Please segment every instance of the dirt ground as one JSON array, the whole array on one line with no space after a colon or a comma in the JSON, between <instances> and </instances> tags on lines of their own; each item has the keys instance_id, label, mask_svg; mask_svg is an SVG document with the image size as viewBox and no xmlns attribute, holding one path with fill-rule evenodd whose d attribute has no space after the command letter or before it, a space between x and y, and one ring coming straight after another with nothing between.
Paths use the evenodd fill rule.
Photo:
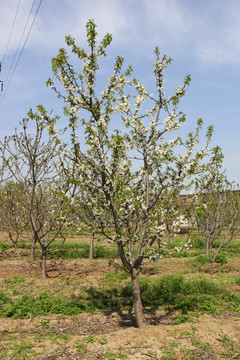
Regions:
<instances>
[{"instance_id":1,"label":"dirt ground","mask_svg":"<svg viewBox=\"0 0 240 360\"><path fill-rule=\"evenodd\" d=\"M119 312L103 311L91 314L82 314L75 316L52 315L27 319L0 319L0 359L53 359L106 359L110 360L119 359L139 360L156 359L168 360L240 359L240 314L225 312L219 315L202 314L189 322L174 325L173 321L176 315L161 309L154 314L146 310L148 325L140 330L135 327L132 315L126 312ZM96 260L90 261L86 259L66 260L48 260L49 278L45 281L41 279L41 270L38 261L31 263L25 255L24 250L8 250L8 256L0 260L0 284L2 291L6 285L6 279L17 277L24 277L26 283L30 284L27 291L31 293L31 287L49 289L57 288L61 293L69 289L59 288L59 282L63 279L79 279L79 288L83 284L90 284L95 285L104 281L107 272L116 271L108 266L108 260ZM148 267L144 270L147 275L156 276L173 273L184 273L189 267L185 258L164 259L155 267ZM238 270L239 260L235 260L233 275L240 274Z\"/></svg>"}]
</instances>

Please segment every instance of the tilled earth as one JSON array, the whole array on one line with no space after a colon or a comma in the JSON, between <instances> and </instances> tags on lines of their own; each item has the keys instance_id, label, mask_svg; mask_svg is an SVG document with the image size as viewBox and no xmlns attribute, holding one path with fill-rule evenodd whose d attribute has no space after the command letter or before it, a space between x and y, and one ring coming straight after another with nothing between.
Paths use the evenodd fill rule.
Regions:
<instances>
[{"instance_id":1,"label":"tilled earth","mask_svg":"<svg viewBox=\"0 0 240 360\"><path fill-rule=\"evenodd\" d=\"M87 359L91 360L102 359L108 360L121 359L137 360L158 359L168 360L240 359L240 314L226 312L219 315L213 315L201 314L190 322L174 325L175 313L169 313L163 309L153 312L146 309L147 326L141 329L136 329L133 314L125 311L121 312L103 311L90 314L82 314L75 316L52 315L27 319L0 319L0 359L52 359ZM5 252L0 262L0 284L2 291L6 286L11 287L8 279L20 277L24 277L26 283L30 285L25 289L27 293L46 290L58 292L67 296L72 294L72 280L79 280L79 289L83 285L96 285L104 281L107 272L116 271L108 266L108 260L54 260L48 261L49 277L45 282L41 278L40 262L31 263L23 250ZM155 276L186 271L190 266L183 257L179 259L165 259L156 267L146 267L145 274ZM239 262L235 259L234 276L238 273L237 266ZM17 284L15 291L16 295L21 285ZM221 270L217 266L216 272ZM65 286L69 280L69 287ZM226 267L228 274L230 270Z\"/></svg>"}]
</instances>

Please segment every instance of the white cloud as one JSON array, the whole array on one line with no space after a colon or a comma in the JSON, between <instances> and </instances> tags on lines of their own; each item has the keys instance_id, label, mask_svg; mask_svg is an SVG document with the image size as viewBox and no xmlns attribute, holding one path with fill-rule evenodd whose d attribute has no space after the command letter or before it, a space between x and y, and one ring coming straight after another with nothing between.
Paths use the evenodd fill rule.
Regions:
<instances>
[{"instance_id":1,"label":"white cloud","mask_svg":"<svg viewBox=\"0 0 240 360\"><path fill-rule=\"evenodd\" d=\"M43 2L26 46L42 56L56 54L57 49L64 45L64 36L70 34L85 41L85 24L89 18L94 18L97 24L100 38L107 32L113 33L114 46L121 48L121 53L126 52L147 57L152 55L152 51L155 45L159 45L161 49L169 55L175 57L179 55L189 57L193 56L198 62L208 66L228 64L238 64L240 59L240 23L238 17L240 9L240 4L238 0L218 0L195 2L188 0L100 0L82 1L72 0L60 0ZM18 0L0 1L1 10L0 15L0 55L4 53ZM22 0L19 11L9 50L15 50L32 4L31 0Z\"/></svg>"},{"instance_id":2,"label":"white cloud","mask_svg":"<svg viewBox=\"0 0 240 360\"><path fill-rule=\"evenodd\" d=\"M209 15L204 18L200 18L198 29L201 30L200 35L195 45L195 55L198 56L203 63L212 66L228 64L233 65L239 65L240 57L240 25L238 16L240 11L240 3L235 1L224 2L220 1L217 8L213 8L209 9Z\"/></svg>"}]
</instances>

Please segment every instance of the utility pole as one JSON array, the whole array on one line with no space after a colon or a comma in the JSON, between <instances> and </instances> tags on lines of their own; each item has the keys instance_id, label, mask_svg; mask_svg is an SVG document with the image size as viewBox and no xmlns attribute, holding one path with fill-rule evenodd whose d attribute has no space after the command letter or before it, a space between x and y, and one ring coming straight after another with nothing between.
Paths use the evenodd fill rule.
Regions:
<instances>
[{"instance_id":1,"label":"utility pole","mask_svg":"<svg viewBox=\"0 0 240 360\"><path fill-rule=\"evenodd\" d=\"M1 94L3 91L3 82L4 81L0 80L1 88ZM0 61L0 72L1 74L1 70L2 64Z\"/></svg>"}]
</instances>

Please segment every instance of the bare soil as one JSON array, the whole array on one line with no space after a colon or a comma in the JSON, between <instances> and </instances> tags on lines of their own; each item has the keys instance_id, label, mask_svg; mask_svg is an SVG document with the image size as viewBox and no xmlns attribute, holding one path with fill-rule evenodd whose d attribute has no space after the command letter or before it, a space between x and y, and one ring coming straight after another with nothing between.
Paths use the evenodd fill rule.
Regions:
<instances>
[{"instance_id":1,"label":"bare soil","mask_svg":"<svg viewBox=\"0 0 240 360\"><path fill-rule=\"evenodd\" d=\"M27 319L0 319L0 359L92 359L107 359L111 360L118 359L141 360L139 359L188 360L240 359L240 314L225 312L220 315L212 315L202 314L191 321L177 325L172 322L177 315L160 309L153 313L146 309L147 326L138 330L135 326L133 314L125 311L121 312L103 311L91 314L82 314L75 316L52 315ZM77 287L66 286L66 280L79 280L79 290L83 284L96 285L105 281L106 273L115 272L114 268L108 266L108 260L48 260L49 278L45 281L41 279L40 261L31 263L26 255L26 250L6 250L0 259L0 286L3 291L7 285L6 280L13 277L24 277L24 282L28 284L27 293L35 292L37 288L56 292L69 296L78 291ZM185 258L172 258L163 260L157 265L146 267L143 273L149 276L161 276L166 274L181 273L190 276L199 270L191 267ZM239 276L239 259L235 258L231 263L231 267L216 266L215 275L221 272L233 276ZM204 276L211 276L202 269Z\"/></svg>"}]
</instances>

